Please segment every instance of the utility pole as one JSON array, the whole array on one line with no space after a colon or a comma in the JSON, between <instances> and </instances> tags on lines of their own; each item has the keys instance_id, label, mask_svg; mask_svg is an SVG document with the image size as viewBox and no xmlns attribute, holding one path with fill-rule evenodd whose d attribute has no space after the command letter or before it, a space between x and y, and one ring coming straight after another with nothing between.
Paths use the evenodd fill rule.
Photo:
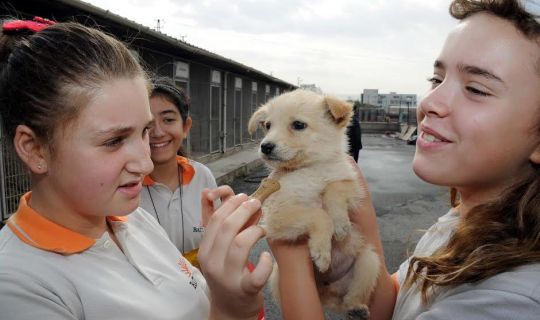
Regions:
<instances>
[{"instance_id":1,"label":"utility pole","mask_svg":"<svg viewBox=\"0 0 540 320\"><path fill-rule=\"evenodd\" d=\"M164 20L160 19L156 19L155 22L156 20L156 25L155 29L157 32L161 32L161 28L164 23Z\"/></svg>"}]
</instances>

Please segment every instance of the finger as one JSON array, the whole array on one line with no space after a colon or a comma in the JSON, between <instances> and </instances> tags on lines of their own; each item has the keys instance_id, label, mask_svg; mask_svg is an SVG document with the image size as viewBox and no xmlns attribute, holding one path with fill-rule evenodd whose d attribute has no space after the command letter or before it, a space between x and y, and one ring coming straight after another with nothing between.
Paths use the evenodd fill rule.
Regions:
<instances>
[{"instance_id":1,"label":"finger","mask_svg":"<svg viewBox=\"0 0 540 320\"><path fill-rule=\"evenodd\" d=\"M201 219L204 227L208 222L210 217L213 213L221 204L221 203L226 201L235 195L231 187L227 185L224 185L217 188L213 189L204 188L202 194L201 198L202 208L202 212Z\"/></svg>"},{"instance_id":2,"label":"finger","mask_svg":"<svg viewBox=\"0 0 540 320\"><path fill-rule=\"evenodd\" d=\"M230 246L228 255L226 263L232 270L236 270L240 269L247 264L250 251L257 241L265 236L265 231L262 227L256 226L251 226L238 234L234 238Z\"/></svg>"},{"instance_id":3,"label":"finger","mask_svg":"<svg viewBox=\"0 0 540 320\"><path fill-rule=\"evenodd\" d=\"M259 222L262 215L262 211L260 208L256 213L251 216L246 223L241 229L242 230L243 230L251 226L257 225Z\"/></svg>"},{"instance_id":4,"label":"finger","mask_svg":"<svg viewBox=\"0 0 540 320\"><path fill-rule=\"evenodd\" d=\"M241 286L243 291L249 294L255 294L259 292L264 286L269 278L272 272L273 268L273 260L271 256L268 252L262 252L259 258L259 260L254 270L250 273L244 275L241 282Z\"/></svg>"},{"instance_id":5,"label":"finger","mask_svg":"<svg viewBox=\"0 0 540 320\"><path fill-rule=\"evenodd\" d=\"M249 199L241 204L233 213L227 216L221 225L219 232L219 239L213 244L212 253L225 260L227 255L230 254L234 239L236 238L241 228L253 214L259 210L260 206L260 202L255 199ZM210 227L212 222L208 223Z\"/></svg>"},{"instance_id":6,"label":"finger","mask_svg":"<svg viewBox=\"0 0 540 320\"><path fill-rule=\"evenodd\" d=\"M211 194L211 190L207 188L204 188L201 195L201 215L202 227L206 227L210 218L214 211L213 200L211 200L212 196L209 194Z\"/></svg>"},{"instance_id":7,"label":"finger","mask_svg":"<svg viewBox=\"0 0 540 320\"><path fill-rule=\"evenodd\" d=\"M201 261L204 260L208 252L213 248L216 236L221 232L222 225L226 217L230 215L234 211L245 201L249 198L244 194L238 194L240 195L233 196L209 217L207 225L205 229L205 233L202 239L199 250L199 257L202 257Z\"/></svg>"},{"instance_id":8,"label":"finger","mask_svg":"<svg viewBox=\"0 0 540 320\"><path fill-rule=\"evenodd\" d=\"M224 202L231 198L231 197L235 195L234 191L233 190L230 186L226 185L222 185L221 187L220 185L217 189L213 190L213 194L214 193L216 197L214 200L221 199L222 202Z\"/></svg>"},{"instance_id":9,"label":"finger","mask_svg":"<svg viewBox=\"0 0 540 320\"><path fill-rule=\"evenodd\" d=\"M230 198L231 197L235 195L234 191L233 190L230 186L226 185L223 185L216 188L212 189L209 190L208 196L208 200L211 201L215 201L220 199L224 202Z\"/></svg>"}]
</instances>

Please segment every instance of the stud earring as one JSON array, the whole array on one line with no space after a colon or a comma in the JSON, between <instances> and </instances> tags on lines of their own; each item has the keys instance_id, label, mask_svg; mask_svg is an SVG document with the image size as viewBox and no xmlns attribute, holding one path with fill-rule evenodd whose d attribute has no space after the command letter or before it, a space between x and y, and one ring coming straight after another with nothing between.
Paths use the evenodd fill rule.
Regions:
<instances>
[{"instance_id":1,"label":"stud earring","mask_svg":"<svg viewBox=\"0 0 540 320\"><path fill-rule=\"evenodd\" d=\"M42 164L40 163L37 164L37 169L41 170L42 168Z\"/></svg>"}]
</instances>

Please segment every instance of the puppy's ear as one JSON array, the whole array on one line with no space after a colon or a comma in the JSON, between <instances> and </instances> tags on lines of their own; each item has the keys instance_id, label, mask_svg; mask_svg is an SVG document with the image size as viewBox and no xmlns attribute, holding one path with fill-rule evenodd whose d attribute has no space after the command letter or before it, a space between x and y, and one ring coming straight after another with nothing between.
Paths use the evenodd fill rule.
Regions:
<instances>
[{"instance_id":1,"label":"puppy's ear","mask_svg":"<svg viewBox=\"0 0 540 320\"><path fill-rule=\"evenodd\" d=\"M352 111L353 109L352 104L336 98L327 96L325 98L325 102L330 114L335 122L339 127L343 127L347 126L352 116Z\"/></svg>"},{"instance_id":2,"label":"puppy's ear","mask_svg":"<svg viewBox=\"0 0 540 320\"><path fill-rule=\"evenodd\" d=\"M252 115L248 123L248 131L251 135L252 134L256 131L258 126L261 121L264 121L267 115L266 112L266 105L263 105Z\"/></svg>"}]
</instances>

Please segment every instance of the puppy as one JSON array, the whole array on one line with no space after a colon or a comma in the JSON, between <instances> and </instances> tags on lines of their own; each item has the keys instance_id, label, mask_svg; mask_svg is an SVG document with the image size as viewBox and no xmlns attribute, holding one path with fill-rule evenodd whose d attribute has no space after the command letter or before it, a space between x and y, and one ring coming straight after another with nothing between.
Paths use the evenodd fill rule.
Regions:
<instances>
[{"instance_id":1,"label":"puppy","mask_svg":"<svg viewBox=\"0 0 540 320\"><path fill-rule=\"evenodd\" d=\"M263 222L269 238L293 241L307 235L310 253L315 266L318 290L323 306L336 312L348 314L349 319L355 319L367 313L367 304L378 277L380 261L370 245L365 243L361 234L350 223L348 211L360 203L365 195L346 152L347 148L346 128L352 116L352 106L344 101L303 90L296 90L278 96L259 108L252 116L248 124L249 133L254 133L260 124L266 134L260 144L259 154L272 171L270 177L279 181L280 189L268 197L263 204ZM275 265L270 284L275 297L279 301L277 282L277 265Z\"/></svg>"}]
</instances>

